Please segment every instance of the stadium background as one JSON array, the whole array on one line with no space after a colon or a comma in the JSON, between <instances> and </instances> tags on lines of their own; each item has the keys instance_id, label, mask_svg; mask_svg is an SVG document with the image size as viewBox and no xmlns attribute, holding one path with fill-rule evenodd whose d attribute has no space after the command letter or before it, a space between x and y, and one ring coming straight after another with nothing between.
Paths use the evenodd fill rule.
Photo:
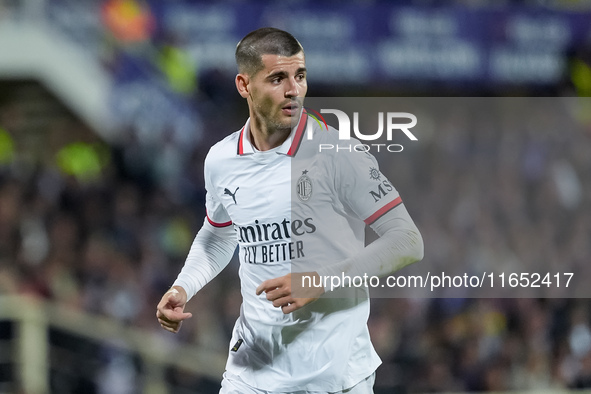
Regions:
<instances>
[{"instance_id":1,"label":"stadium background","mask_svg":"<svg viewBox=\"0 0 591 394\"><path fill-rule=\"evenodd\" d=\"M587 1L527 0L286 1L279 4L263 1L132 1L0 0L0 393L215 393L240 299L236 260L192 301L189 308L194 314L176 337L161 330L154 317L155 305L175 277L204 215L202 161L210 145L241 126L248 111L233 88L235 43L247 32L267 24L294 32L307 50L310 96L588 96L591 92L591 4ZM539 123L528 130L491 129L453 118L438 131L449 133L448 144L426 143L412 152L415 165L391 180L403 194L426 240L425 262L454 259L471 262L508 260L553 261L567 266L591 262L591 135L565 141ZM376 393L498 391L555 391L591 387L591 312L588 299L454 299L375 299L369 324L374 343L384 362L377 375ZM503 201L490 201L473 189L485 178L502 184ZM499 219L521 217L518 223Z\"/></svg>"}]
</instances>

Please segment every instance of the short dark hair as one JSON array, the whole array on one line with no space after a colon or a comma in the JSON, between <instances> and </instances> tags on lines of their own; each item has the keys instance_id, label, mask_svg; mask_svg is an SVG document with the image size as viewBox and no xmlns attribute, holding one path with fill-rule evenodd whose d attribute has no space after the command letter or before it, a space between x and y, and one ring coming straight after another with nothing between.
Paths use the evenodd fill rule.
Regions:
<instances>
[{"instance_id":1,"label":"short dark hair","mask_svg":"<svg viewBox=\"0 0 591 394\"><path fill-rule=\"evenodd\" d=\"M287 32L276 28L268 27L260 28L247 34L237 45L235 56L239 72L251 75L255 74L263 68L262 55L269 54L289 57L297 54L303 52L303 48L294 36Z\"/></svg>"}]
</instances>

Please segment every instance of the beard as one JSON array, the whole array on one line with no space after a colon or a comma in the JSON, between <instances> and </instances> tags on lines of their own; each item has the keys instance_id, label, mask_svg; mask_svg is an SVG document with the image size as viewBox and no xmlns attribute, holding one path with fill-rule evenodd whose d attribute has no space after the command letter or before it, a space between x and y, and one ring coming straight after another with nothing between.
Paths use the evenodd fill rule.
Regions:
<instances>
[{"instance_id":1,"label":"beard","mask_svg":"<svg viewBox=\"0 0 591 394\"><path fill-rule=\"evenodd\" d=\"M264 125L266 130L269 135L279 132L280 133L291 132L292 125L293 119L282 119L281 112L277 113L270 113L259 107L255 114L257 118L258 123Z\"/></svg>"},{"instance_id":2,"label":"beard","mask_svg":"<svg viewBox=\"0 0 591 394\"><path fill-rule=\"evenodd\" d=\"M282 112L283 108L290 103L296 105L299 109L299 114L300 116L303 105L304 97L295 97L291 99L287 99L279 104L275 103L270 97L266 97L254 104L254 116L256 117L257 123L261 125L265 128L266 134L271 135L277 133L290 133L292 129L298 122L300 118L299 116L284 116Z\"/></svg>"}]
</instances>

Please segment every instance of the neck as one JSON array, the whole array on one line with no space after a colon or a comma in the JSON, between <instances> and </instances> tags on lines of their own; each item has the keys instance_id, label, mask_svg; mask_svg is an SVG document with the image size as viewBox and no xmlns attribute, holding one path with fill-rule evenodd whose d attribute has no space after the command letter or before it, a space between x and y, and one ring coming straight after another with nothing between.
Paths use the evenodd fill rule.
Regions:
<instances>
[{"instance_id":1,"label":"neck","mask_svg":"<svg viewBox=\"0 0 591 394\"><path fill-rule=\"evenodd\" d=\"M289 137L291 130L290 128L276 128L259 121L256 117L251 116L250 124L249 125L251 141L255 148L261 151L266 151L280 146Z\"/></svg>"}]
</instances>

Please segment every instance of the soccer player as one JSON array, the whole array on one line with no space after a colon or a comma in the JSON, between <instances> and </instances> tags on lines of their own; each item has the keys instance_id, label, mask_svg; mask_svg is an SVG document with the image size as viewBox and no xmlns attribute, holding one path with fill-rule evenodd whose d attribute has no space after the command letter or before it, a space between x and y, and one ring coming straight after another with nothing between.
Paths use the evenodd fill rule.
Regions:
<instances>
[{"instance_id":1,"label":"soccer player","mask_svg":"<svg viewBox=\"0 0 591 394\"><path fill-rule=\"evenodd\" d=\"M241 292L243 299L240 315L235 325L220 393L372 393L376 369L381 362L370 341L367 325L369 310L369 289L349 286L331 289L317 283L296 294L300 278L307 274L316 280L333 275L386 275L423 258L422 238L395 189L380 172L374 157L361 151L348 154L314 154L313 143L338 142L337 130L314 130L314 141L304 139L304 130L315 122L308 122L302 103L307 91L305 55L302 46L290 33L274 28L263 28L251 32L241 40L236 49L238 72L235 82L239 94L247 100L250 116L243 128L227 137L212 147L204 163L207 216L193 243L184 266L170 290L165 293L157 307L157 318L162 327L171 332L178 332L182 321L192 316L184 311L186 303L227 265L239 244ZM368 223L381 237L364 248L363 230ZM295 261L304 262L305 271L292 270Z\"/></svg>"}]
</instances>

